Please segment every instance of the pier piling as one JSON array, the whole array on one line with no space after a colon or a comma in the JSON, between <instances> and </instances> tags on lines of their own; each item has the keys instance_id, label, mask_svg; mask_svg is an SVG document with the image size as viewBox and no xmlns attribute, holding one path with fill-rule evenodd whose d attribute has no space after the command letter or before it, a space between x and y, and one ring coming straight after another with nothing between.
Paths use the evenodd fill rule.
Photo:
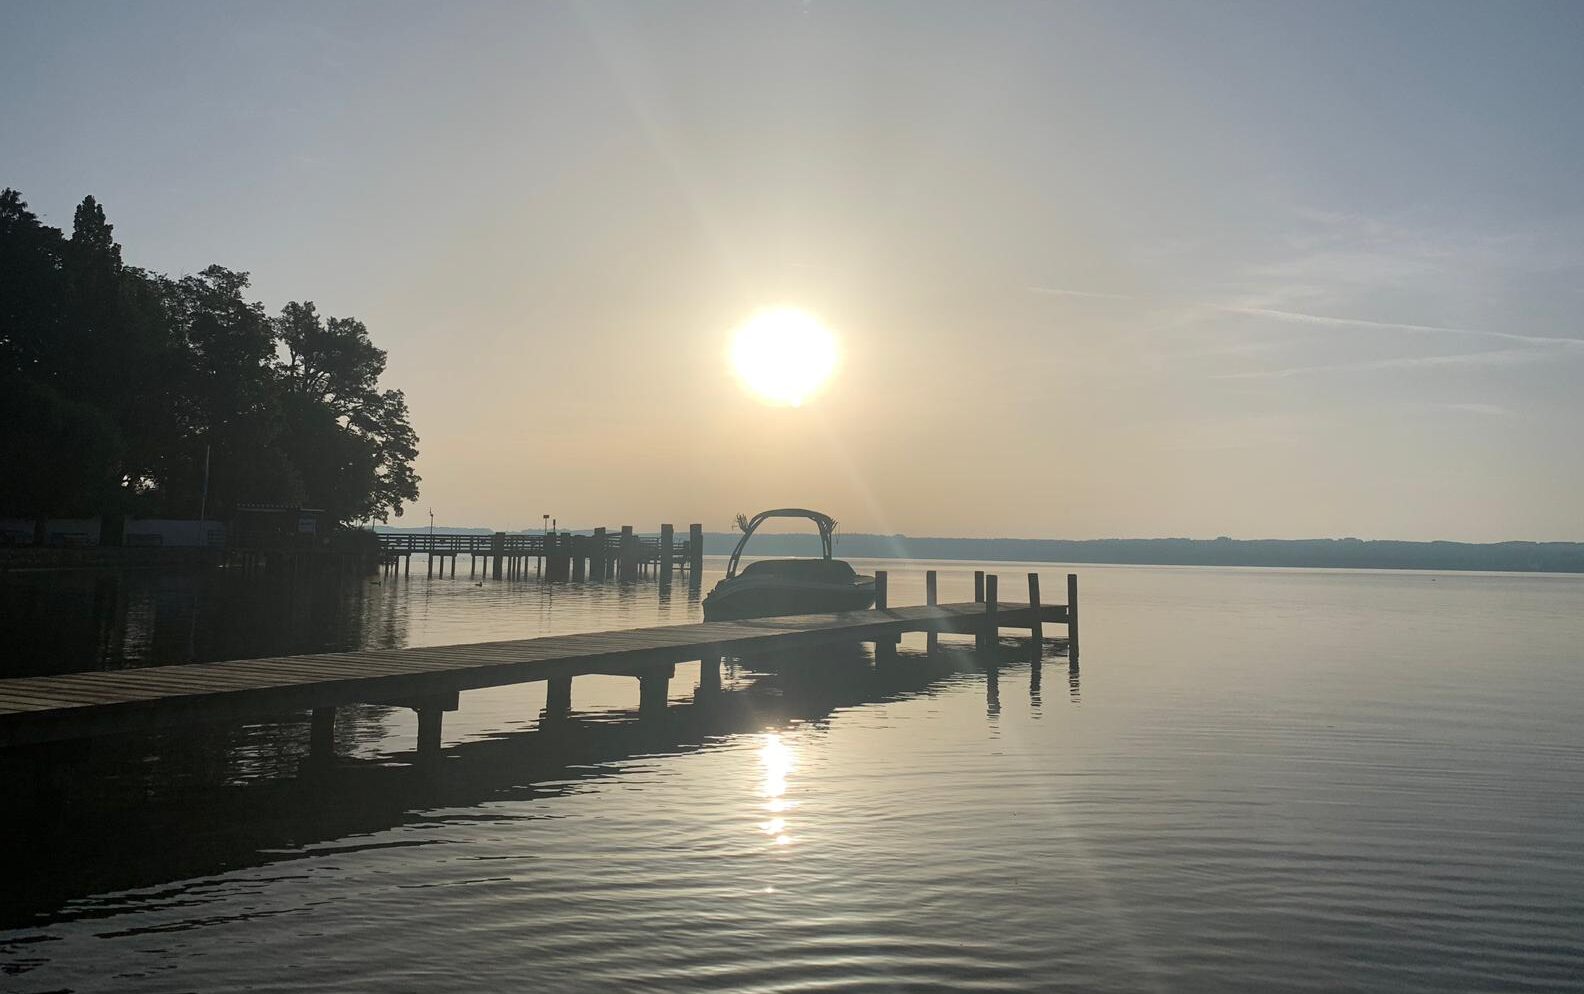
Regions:
<instances>
[{"instance_id":1,"label":"pier piling","mask_svg":"<svg viewBox=\"0 0 1584 994\"><path fill-rule=\"evenodd\" d=\"M1028 602L1031 608L1030 648L1033 660L1037 662L1040 658L1042 653L1043 626L1040 610L1040 580L1038 572L1029 572L1027 576L1028 584Z\"/></svg>"},{"instance_id":2,"label":"pier piling","mask_svg":"<svg viewBox=\"0 0 1584 994\"><path fill-rule=\"evenodd\" d=\"M1074 573L1068 573L1067 578L1067 594L1068 598L1067 609L1068 639L1069 659L1073 662L1077 662L1079 651L1078 576Z\"/></svg>"},{"instance_id":3,"label":"pier piling","mask_svg":"<svg viewBox=\"0 0 1584 994\"><path fill-rule=\"evenodd\" d=\"M547 718L554 720L563 719L569 716L571 708L572 676L560 676L547 679L546 701L545 710Z\"/></svg>"}]
</instances>

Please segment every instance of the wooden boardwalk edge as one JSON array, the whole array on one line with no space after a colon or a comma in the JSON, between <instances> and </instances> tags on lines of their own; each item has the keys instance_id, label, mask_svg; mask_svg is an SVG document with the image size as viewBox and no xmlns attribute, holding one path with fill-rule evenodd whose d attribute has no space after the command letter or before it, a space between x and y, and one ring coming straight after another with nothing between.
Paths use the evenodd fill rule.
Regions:
<instances>
[{"instance_id":1,"label":"wooden boardwalk edge","mask_svg":"<svg viewBox=\"0 0 1584 994\"><path fill-rule=\"evenodd\" d=\"M592 674L645 676L659 668L702 658L887 638L907 632L983 634L988 626L1036 630L1042 622L1069 622L1067 606L971 602L737 621L709 622L469 644L238 660L0 680L0 747L207 721L255 719L278 713L362 703L411 703L453 700L459 691Z\"/></svg>"}]
</instances>

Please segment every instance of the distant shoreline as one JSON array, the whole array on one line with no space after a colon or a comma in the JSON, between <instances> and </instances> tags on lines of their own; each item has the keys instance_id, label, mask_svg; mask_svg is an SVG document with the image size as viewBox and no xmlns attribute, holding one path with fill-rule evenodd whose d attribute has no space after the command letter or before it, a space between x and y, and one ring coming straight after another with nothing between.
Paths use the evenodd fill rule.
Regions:
<instances>
[{"instance_id":1,"label":"distant shoreline","mask_svg":"<svg viewBox=\"0 0 1584 994\"><path fill-rule=\"evenodd\" d=\"M1215 566L1466 571L1584 573L1584 542L1514 542L1480 543L1336 539L1092 539L1088 540L1032 539L918 538L857 533L838 533L837 555L850 558L1084 563L1102 565ZM756 555L817 555L814 536L798 534L756 534L750 551ZM739 537L734 533L705 532L705 554L729 554ZM435 527L437 534L490 533L486 528ZM380 532L423 532L428 527L402 528L375 526Z\"/></svg>"}]
</instances>

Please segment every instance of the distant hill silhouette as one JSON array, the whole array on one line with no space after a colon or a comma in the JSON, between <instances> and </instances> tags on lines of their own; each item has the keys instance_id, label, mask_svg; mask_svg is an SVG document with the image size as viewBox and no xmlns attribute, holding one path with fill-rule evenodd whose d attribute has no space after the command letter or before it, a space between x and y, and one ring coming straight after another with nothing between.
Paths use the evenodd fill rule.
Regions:
<instances>
[{"instance_id":1,"label":"distant hill silhouette","mask_svg":"<svg viewBox=\"0 0 1584 994\"><path fill-rule=\"evenodd\" d=\"M1182 538L1077 540L1041 539L918 538L857 533L837 533L836 555L846 558L902 558L980 561L1017 561L1110 564L1248 566L1307 568L1459 570L1584 573L1584 542L1512 542L1486 543L1383 541L1355 539L1190 539ZM818 555L818 539L814 534L756 534L749 551L752 555ZM705 553L729 555L738 538L737 533L705 533ZM488 533L488 528L437 528L438 533ZM386 528L380 531L420 531L424 528Z\"/></svg>"}]
</instances>

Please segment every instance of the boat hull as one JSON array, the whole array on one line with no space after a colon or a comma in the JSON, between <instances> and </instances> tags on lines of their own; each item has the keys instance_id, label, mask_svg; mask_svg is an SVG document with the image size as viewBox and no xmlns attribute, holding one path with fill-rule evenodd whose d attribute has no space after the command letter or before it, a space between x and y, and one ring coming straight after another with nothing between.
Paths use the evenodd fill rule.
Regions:
<instances>
[{"instance_id":1,"label":"boat hull","mask_svg":"<svg viewBox=\"0 0 1584 994\"><path fill-rule=\"evenodd\" d=\"M739 577L721 581L704 600L703 610L705 621L728 620L863 610L872 606L875 599L873 577L858 576L851 584L803 584L780 582L756 582L748 577Z\"/></svg>"}]
</instances>

